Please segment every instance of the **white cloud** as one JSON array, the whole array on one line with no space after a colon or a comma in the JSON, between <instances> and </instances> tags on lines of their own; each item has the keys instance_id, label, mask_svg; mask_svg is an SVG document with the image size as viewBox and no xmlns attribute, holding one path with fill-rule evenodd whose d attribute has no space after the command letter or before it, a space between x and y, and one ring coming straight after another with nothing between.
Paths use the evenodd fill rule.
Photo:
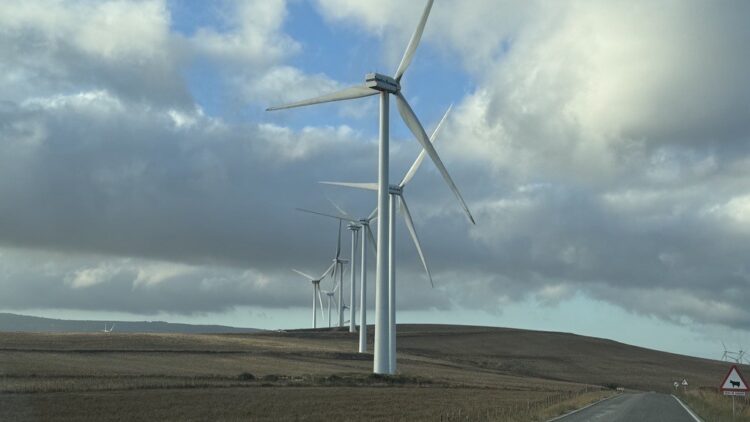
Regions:
<instances>
[{"instance_id":1,"label":"white cloud","mask_svg":"<svg viewBox=\"0 0 750 422\"><path fill-rule=\"evenodd\" d=\"M68 43L85 53L107 60L133 60L137 66L138 61L156 59L162 55L168 44L169 14L163 0L123 1L122 0L100 1L81 0L64 2L57 1L45 2L7 2L0 6L0 23L5 34L18 35L28 32L44 37L37 41L53 46Z\"/></svg>"},{"instance_id":2,"label":"white cloud","mask_svg":"<svg viewBox=\"0 0 750 422\"><path fill-rule=\"evenodd\" d=\"M193 267L184 264L166 263L150 263L148 264L135 266L132 270L136 271L136 276L133 282L134 287L145 285L146 286L157 284L180 277L184 277L195 271Z\"/></svg>"},{"instance_id":3,"label":"white cloud","mask_svg":"<svg viewBox=\"0 0 750 422\"><path fill-rule=\"evenodd\" d=\"M52 111L56 109L67 108L94 113L112 113L123 112L124 108L122 103L118 98L113 96L105 90L94 90L69 95L63 94L54 95L49 97L42 97L30 98L21 102L21 106L29 110L40 109Z\"/></svg>"},{"instance_id":4,"label":"white cloud","mask_svg":"<svg viewBox=\"0 0 750 422\"><path fill-rule=\"evenodd\" d=\"M307 74L296 68L289 66L280 66L269 69L266 73L249 80L246 84L241 84L246 98L250 98L258 102L275 105L285 104L302 99L311 98L340 89L341 85L322 74Z\"/></svg>"},{"instance_id":5,"label":"white cloud","mask_svg":"<svg viewBox=\"0 0 750 422\"><path fill-rule=\"evenodd\" d=\"M92 268L86 268L75 270L72 274L68 274L64 279L75 289L90 287L97 284L108 282L122 270L119 266L114 265L110 263L102 263Z\"/></svg>"},{"instance_id":6,"label":"white cloud","mask_svg":"<svg viewBox=\"0 0 750 422\"><path fill-rule=\"evenodd\" d=\"M294 54L299 51L300 47L296 41L282 32L281 28L287 13L285 0L250 0L230 2L230 10L224 17L230 29L222 31L218 31L212 28L200 28L191 40L198 52L217 58L223 62L234 63L243 66L249 64L255 67L267 68Z\"/></svg>"}]
</instances>

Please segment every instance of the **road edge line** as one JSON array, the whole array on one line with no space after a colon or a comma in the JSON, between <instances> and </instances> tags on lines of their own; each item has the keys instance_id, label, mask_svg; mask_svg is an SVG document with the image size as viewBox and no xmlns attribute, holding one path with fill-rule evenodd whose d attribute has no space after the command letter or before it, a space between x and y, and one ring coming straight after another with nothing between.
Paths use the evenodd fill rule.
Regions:
<instances>
[{"instance_id":1,"label":"road edge line","mask_svg":"<svg viewBox=\"0 0 750 422\"><path fill-rule=\"evenodd\" d=\"M698 416L685 404L676 396L674 394L670 394L688 413L696 422L705 422Z\"/></svg>"},{"instance_id":2,"label":"road edge line","mask_svg":"<svg viewBox=\"0 0 750 422\"><path fill-rule=\"evenodd\" d=\"M623 394L615 394L587 405L583 407L553 418L546 421L547 422L553 422L569 416L573 414L577 413L600 403L622 395ZM698 422L703 422L702 420Z\"/></svg>"}]
</instances>

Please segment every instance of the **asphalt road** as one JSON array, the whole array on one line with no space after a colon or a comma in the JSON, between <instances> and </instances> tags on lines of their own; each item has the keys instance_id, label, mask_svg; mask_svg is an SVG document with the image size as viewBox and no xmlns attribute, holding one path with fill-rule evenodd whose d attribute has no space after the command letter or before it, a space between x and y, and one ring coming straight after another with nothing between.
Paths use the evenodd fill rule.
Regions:
<instances>
[{"instance_id":1,"label":"asphalt road","mask_svg":"<svg viewBox=\"0 0 750 422\"><path fill-rule=\"evenodd\" d=\"M671 395L655 393L639 393L637 394L623 394L557 420L555 421L564 422L604 421L609 422L697 422Z\"/></svg>"}]
</instances>

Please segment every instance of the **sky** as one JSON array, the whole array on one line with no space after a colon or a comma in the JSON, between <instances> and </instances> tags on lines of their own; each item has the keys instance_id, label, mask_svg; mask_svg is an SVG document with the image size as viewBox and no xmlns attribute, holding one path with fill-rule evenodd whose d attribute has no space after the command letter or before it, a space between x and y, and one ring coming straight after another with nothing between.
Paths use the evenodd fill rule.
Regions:
<instances>
[{"instance_id":1,"label":"sky","mask_svg":"<svg viewBox=\"0 0 750 422\"><path fill-rule=\"evenodd\" d=\"M308 327L312 286L290 269L319 274L329 265L336 245L337 222L295 211L296 206L335 213L328 197L355 216L368 215L375 205L374 194L320 185L319 180L374 182L377 175L377 98L266 113L267 106L298 100L362 82L367 72L394 73L425 4L421 1L289 0L210 1L148 0L29 1L0 3L0 311L64 318L155 320L269 328ZM734 350L750 343L750 267L750 84L749 27L750 3L743 1L549 1L436 0L415 58L402 81L403 92L429 133L453 106L435 146L477 221L473 226L429 159L404 191L436 286L431 289L403 223L397 227L399 322L476 324L572 332L685 354L719 359L723 341ZM391 178L401 178L420 151L419 146L391 107Z\"/></svg>"}]
</instances>

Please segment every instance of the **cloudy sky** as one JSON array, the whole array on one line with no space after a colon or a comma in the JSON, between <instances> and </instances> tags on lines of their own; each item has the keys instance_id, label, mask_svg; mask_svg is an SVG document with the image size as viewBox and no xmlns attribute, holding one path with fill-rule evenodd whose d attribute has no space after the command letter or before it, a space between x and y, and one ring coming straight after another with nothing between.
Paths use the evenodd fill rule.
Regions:
<instances>
[{"instance_id":1,"label":"cloudy sky","mask_svg":"<svg viewBox=\"0 0 750 422\"><path fill-rule=\"evenodd\" d=\"M361 82L367 72L393 73L424 5L423 1L291 0L219 1L53 0L0 3L0 310L50 317L148 319L274 328L309 326L310 285L289 270L321 273L330 262L336 244L336 222L296 212L295 206L334 212L326 195L353 214L365 215L375 206L375 195L317 185L318 180L374 181L377 169L377 98L269 113L264 108ZM398 229L399 322L449 322L555 330L601 336L654 348L719 358L722 339L735 348L750 342L750 267L750 55L749 3L745 1L547 1L437 0L415 60L402 82L403 91L429 132L452 103L453 109L436 147L477 220L471 225L432 163L426 161L408 188L410 207L436 283L431 290L403 224ZM400 178L420 150L392 107L392 178Z\"/></svg>"}]
</instances>

